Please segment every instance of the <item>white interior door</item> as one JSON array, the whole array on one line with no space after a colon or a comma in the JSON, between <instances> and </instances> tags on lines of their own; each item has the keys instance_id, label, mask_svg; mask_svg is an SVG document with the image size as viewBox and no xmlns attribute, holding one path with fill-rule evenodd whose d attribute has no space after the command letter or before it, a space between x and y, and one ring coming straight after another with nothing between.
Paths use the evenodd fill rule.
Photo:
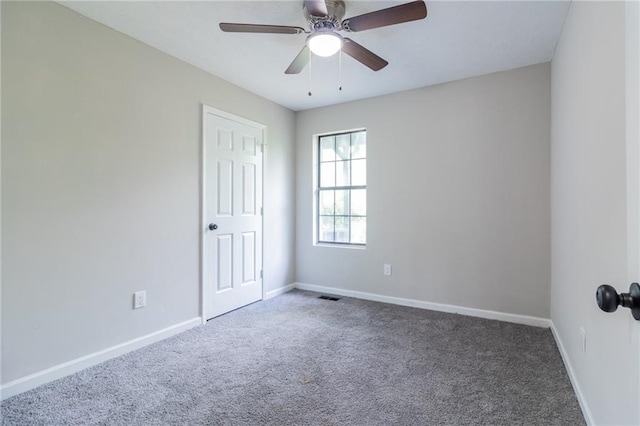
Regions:
<instances>
[{"instance_id":1,"label":"white interior door","mask_svg":"<svg viewBox=\"0 0 640 426\"><path fill-rule=\"evenodd\" d=\"M262 299L262 154L264 127L205 106L203 110L204 169L203 192L203 277L204 285L203 292L204 318L209 319Z\"/></svg>"}]
</instances>

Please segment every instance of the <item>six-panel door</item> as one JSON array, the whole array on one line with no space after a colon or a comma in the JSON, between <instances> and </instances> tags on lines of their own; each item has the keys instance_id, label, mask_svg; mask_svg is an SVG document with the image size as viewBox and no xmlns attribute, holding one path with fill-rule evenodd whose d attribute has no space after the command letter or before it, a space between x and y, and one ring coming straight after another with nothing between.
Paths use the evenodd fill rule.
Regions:
<instances>
[{"instance_id":1,"label":"six-panel door","mask_svg":"<svg viewBox=\"0 0 640 426\"><path fill-rule=\"evenodd\" d=\"M205 290L205 316L209 319L262 299L262 280L261 276L262 262L262 157L263 129L259 127L217 115L205 109L204 120L204 170L204 251L203 255Z\"/></svg>"}]
</instances>

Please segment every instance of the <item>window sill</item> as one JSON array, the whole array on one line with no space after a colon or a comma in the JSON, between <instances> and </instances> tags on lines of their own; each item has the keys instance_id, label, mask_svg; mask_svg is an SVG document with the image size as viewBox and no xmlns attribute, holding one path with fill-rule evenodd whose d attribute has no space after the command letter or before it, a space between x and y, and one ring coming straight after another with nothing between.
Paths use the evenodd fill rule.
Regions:
<instances>
[{"instance_id":1,"label":"window sill","mask_svg":"<svg viewBox=\"0 0 640 426\"><path fill-rule=\"evenodd\" d=\"M356 245L342 244L320 243L314 243L315 248L316 247L337 248L345 249L360 250L366 250L367 246L365 245Z\"/></svg>"}]
</instances>

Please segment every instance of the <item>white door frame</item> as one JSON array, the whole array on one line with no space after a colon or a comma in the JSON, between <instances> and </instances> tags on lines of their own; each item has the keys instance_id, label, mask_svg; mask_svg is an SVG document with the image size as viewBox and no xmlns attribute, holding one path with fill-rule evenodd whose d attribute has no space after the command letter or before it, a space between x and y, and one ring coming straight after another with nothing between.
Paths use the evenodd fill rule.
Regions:
<instances>
[{"instance_id":1,"label":"white door frame","mask_svg":"<svg viewBox=\"0 0 640 426\"><path fill-rule=\"evenodd\" d=\"M628 208L627 212L628 252L628 274L629 282L623 284L623 291L625 291L630 282L640 282L640 276L640 121L639 117L640 109L640 4L636 2L625 2L625 40L626 44L625 63L626 118L627 158L627 194ZM631 323L631 341L635 346L635 353L640 356L640 322L629 319ZM636 391L640 391L640 367L636 361L629 373L637 381L635 387ZM640 404L636 404L634 414L636 419L640 420Z\"/></svg>"},{"instance_id":2,"label":"white door frame","mask_svg":"<svg viewBox=\"0 0 640 426\"><path fill-rule=\"evenodd\" d=\"M261 262L261 268L264 272L264 221L266 207L264 202L265 198L266 185L265 178L265 161L267 150L267 126L263 124L202 104L201 143L201 163L200 184L201 188L200 197L200 215L199 228L200 250L199 256L200 266L200 293L201 303L200 310L202 325L207 322L206 304L208 293L206 286L204 274L204 261L206 224L207 224L205 213L206 177L205 179L206 169L206 114L210 114L260 129L262 132L262 140L263 144L262 153L262 201L263 211L261 217L262 239ZM265 277L264 273L261 280L262 288L262 300L266 299L266 292Z\"/></svg>"}]
</instances>

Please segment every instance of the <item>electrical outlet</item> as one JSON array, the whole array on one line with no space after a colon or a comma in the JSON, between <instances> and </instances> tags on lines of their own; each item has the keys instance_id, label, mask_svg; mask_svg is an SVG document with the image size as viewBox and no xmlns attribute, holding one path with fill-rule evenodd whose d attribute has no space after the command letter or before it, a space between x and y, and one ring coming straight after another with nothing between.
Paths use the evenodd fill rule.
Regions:
<instances>
[{"instance_id":1,"label":"electrical outlet","mask_svg":"<svg viewBox=\"0 0 640 426\"><path fill-rule=\"evenodd\" d=\"M586 331L585 331L584 327L580 327L581 346L583 354L584 353L586 353L587 349Z\"/></svg>"},{"instance_id":2,"label":"electrical outlet","mask_svg":"<svg viewBox=\"0 0 640 426\"><path fill-rule=\"evenodd\" d=\"M134 309L137 309L142 308L146 306L146 291L139 291L134 293Z\"/></svg>"},{"instance_id":3,"label":"electrical outlet","mask_svg":"<svg viewBox=\"0 0 640 426\"><path fill-rule=\"evenodd\" d=\"M386 276L390 276L392 275L392 271L391 266L390 264L384 264L384 269L383 267L384 275Z\"/></svg>"}]
</instances>

